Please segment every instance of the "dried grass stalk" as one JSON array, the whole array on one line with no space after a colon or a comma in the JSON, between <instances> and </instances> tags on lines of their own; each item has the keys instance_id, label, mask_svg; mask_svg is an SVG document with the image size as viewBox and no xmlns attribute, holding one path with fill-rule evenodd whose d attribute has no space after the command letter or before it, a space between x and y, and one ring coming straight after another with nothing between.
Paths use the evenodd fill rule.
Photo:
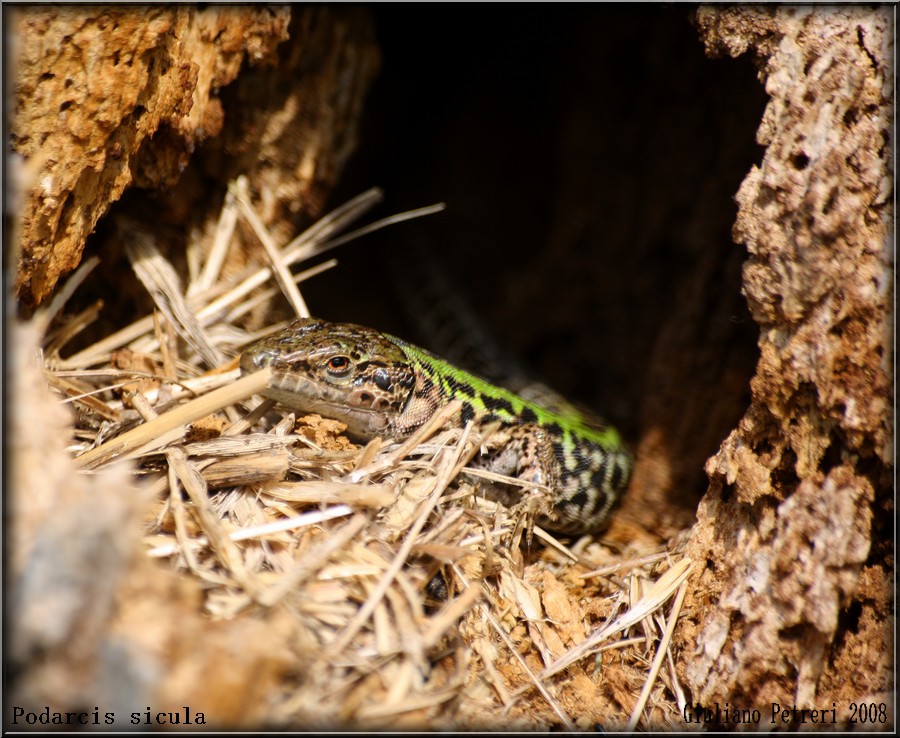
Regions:
<instances>
[{"instance_id":1,"label":"dried grass stalk","mask_svg":"<svg viewBox=\"0 0 900 738\"><path fill-rule=\"evenodd\" d=\"M231 187L206 262L193 267L194 278L183 291L175 272L147 236L133 235L128 253L159 310L64 360L58 353L72 335L56 333L43 359L51 386L81 406L75 466L86 473L128 458L154 500L143 523L146 556L204 586L198 606L215 622L261 619L279 631L291 665L269 695L269 723L281 727L449 728L647 726L676 714L674 670L663 669L690 562L657 550L629 549L625 556L589 538L568 547L533 523L549 492L539 485L464 468L486 443L503 440L496 427L442 428L453 406L401 445L374 441L361 449L344 438L341 424L314 415L299 419L268 402L245 405L268 381L267 370L239 379L234 357L262 333L240 323L251 307L277 294L264 284L273 275L300 315L307 312L290 267L351 237L337 234L382 196L373 190L334 212L280 250L265 229L240 181ZM267 264L226 280L222 275L241 218L248 222L268 254ZM521 501L509 509L481 495L485 484L499 481L521 490Z\"/></svg>"}]
</instances>

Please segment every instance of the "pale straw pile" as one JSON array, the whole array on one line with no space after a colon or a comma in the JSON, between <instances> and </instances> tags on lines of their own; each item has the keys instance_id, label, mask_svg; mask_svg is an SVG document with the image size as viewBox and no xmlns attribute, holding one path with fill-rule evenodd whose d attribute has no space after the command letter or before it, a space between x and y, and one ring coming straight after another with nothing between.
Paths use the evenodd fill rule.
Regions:
<instances>
[{"instance_id":1,"label":"pale straw pile","mask_svg":"<svg viewBox=\"0 0 900 738\"><path fill-rule=\"evenodd\" d=\"M255 396L267 381L267 370L240 379L236 357L249 344L284 324L252 332L245 327L281 292L299 316L310 314L296 285L335 265L334 259L293 275L289 269L339 244L412 213L338 236L381 196L371 190L325 218L283 248L273 242L250 203L245 182L239 180L230 188L212 244L192 244L188 251L190 282L186 289L150 239L131 226L122 232L133 268L153 298L157 311L62 360L63 346L98 314L96 307L82 313L44 340L47 379L78 408L75 462L85 473L126 457L155 501L145 522L146 556L203 583L203 608L210 620L272 616L291 645L291 667L271 700L271 727L427 728L662 728L679 725L684 704L669 646L690 563L678 555L632 546L614 550L587 536L567 548L534 525L534 511L546 503L546 490L515 480L505 480L522 488L522 502L509 510L479 495L480 474L460 472L498 428L441 429L443 414L403 444L352 445L338 422L314 416L300 418ZM222 276L241 219L264 247L270 265ZM40 317L48 324L95 263L86 262Z\"/></svg>"}]
</instances>

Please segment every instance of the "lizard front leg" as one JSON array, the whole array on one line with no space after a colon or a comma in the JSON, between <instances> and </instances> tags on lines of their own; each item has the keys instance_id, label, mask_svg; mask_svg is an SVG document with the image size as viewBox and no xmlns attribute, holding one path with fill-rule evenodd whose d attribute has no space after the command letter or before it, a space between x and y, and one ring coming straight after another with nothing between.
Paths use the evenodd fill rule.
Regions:
<instances>
[{"instance_id":1,"label":"lizard front leg","mask_svg":"<svg viewBox=\"0 0 900 738\"><path fill-rule=\"evenodd\" d=\"M528 488L515 485L490 482L484 485L487 497L512 508L530 499L537 503L538 518L541 525L556 530L558 526L552 502L555 497L555 488L558 483L558 465L554 448L547 430L536 424L526 424L500 430L489 445L487 454L474 461L472 467L546 486L550 491L550 496L542 495L535 499Z\"/></svg>"}]
</instances>

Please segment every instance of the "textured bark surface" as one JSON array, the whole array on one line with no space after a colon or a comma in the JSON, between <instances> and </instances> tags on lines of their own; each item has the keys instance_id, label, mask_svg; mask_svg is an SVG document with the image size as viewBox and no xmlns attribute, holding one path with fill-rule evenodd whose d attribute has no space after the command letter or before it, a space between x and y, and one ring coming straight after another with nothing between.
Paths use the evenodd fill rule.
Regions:
<instances>
[{"instance_id":1,"label":"textured bark surface","mask_svg":"<svg viewBox=\"0 0 900 738\"><path fill-rule=\"evenodd\" d=\"M17 14L12 35L18 42L12 141L14 148L30 165L23 215L20 259L16 285L20 299L37 304L49 294L59 278L79 264L86 238L109 208L135 180L143 187L159 187L176 181L197 144L221 131L224 120L217 90L235 79L246 54L258 61L271 57L276 45L286 39L287 11L216 9L201 11L189 8L114 8L92 9L72 7L21 11Z\"/></svg>"},{"instance_id":2,"label":"textured bark surface","mask_svg":"<svg viewBox=\"0 0 900 738\"><path fill-rule=\"evenodd\" d=\"M516 46L505 21L483 31L481 56L462 69L459 38L471 21L458 19L441 54L451 73L435 76L434 38L413 33L409 7L383 8L382 35L409 39L411 53L397 69L385 125L401 141L360 185L403 183L413 195L396 209L447 199L457 211L475 203L445 242L447 260L462 266L464 287L487 298L485 313L506 314L509 343L561 389L626 424L637 446L638 468L621 516L660 540L690 521L706 482L701 466L745 409L757 326L760 352L749 410L706 467L712 481L687 551L700 566L677 637L680 677L694 703L839 705L889 689L892 645L891 356L891 112L893 89L890 17L870 10L702 10L696 20L710 55L756 54L770 100L758 137L766 156L741 187L736 238L749 252L742 283L755 324L746 315L737 285L745 250L728 243L734 183L753 158L741 133L758 118L747 90L725 72L730 62L687 57L697 42L679 6L656 18L597 10L539 20L540 34L557 45L551 53L497 54L501 39ZM101 255L103 275L76 295L103 296L118 328L140 292L122 287L130 272L114 236L103 230L106 212L123 209L177 253L187 240L209 240L228 180L246 174L256 203L276 237L295 235L299 221L316 216L354 144L360 110L380 57L365 13L350 8L23 9L16 18L18 51L13 149L23 157L22 237L17 289L24 304L41 302L87 248ZM59 483L71 475L63 438L66 419L17 430L34 463L15 482L28 501L19 505L12 574L29 587L20 597L52 592L65 596L64 629L48 637L37 616L14 656L22 701L64 709L98 700L123 713L147 704L175 710L186 703L247 727L265 719L270 685L284 673L285 631L275 621L211 622L197 613L200 593L143 562L122 538L121 526L139 514L139 500L122 501L123 479L94 479L87 489ZM324 315L385 326L384 251L367 247L336 274L309 285L325 297L309 301ZM413 139L421 134L437 162L439 188L424 193ZM427 87L446 105L430 117L419 109ZM41 399L15 389L12 396L43 418ZM493 55L514 67L506 79L484 61ZM51 576L75 570L71 592ZM30 355L37 338L13 339ZM539 128L539 145L516 130ZM629 541L639 533L627 525L618 531ZM85 544L68 561L72 540Z\"/></svg>"},{"instance_id":3,"label":"textured bark surface","mask_svg":"<svg viewBox=\"0 0 900 738\"><path fill-rule=\"evenodd\" d=\"M697 23L709 55L756 53L769 101L757 138L767 147L761 164L750 171L738 193L739 213L733 236L750 252L743 273L743 289L760 332L760 353L749 410L706 467L712 484L701 504L687 553L703 567L688 597L677 638L683 649L680 671L695 703L764 708L774 702L806 708L837 705L838 719L846 719L850 703L891 691L893 614L892 397L892 143L890 136L894 88L891 11L859 8L705 9L698 12Z\"/></svg>"},{"instance_id":4,"label":"textured bark surface","mask_svg":"<svg viewBox=\"0 0 900 738\"><path fill-rule=\"evenodd\" d=\"M192 229L214 229L229 178L244 173L266 223L276 232L296 232L298 219L319 216L325 191L334 185L354 143L364 96L380 63L371 21L363 11L325 8L209 7L84 7L19 9L12 15L14 116L11 122L11 147L20 158L10 192L19 240L16 286L21 306L44 302L60 280L81 261L83 250L101 255L101 264L66 307L106 297L105 325L122 326L146 291L128 289L132 269L111 229L102 230L112 211L125 210L142 231L170 236L162 242L181 262ZM135 710L172 711L206 711L217 726L258 726L270 718L275 684L289 668L288 645L275 615L212 622L202 610L202 586L151 562L137 542L149 500L126 469L88 476L74 474L68 444L73 420L35 362L41 340L35 321L11 333L12 467L9 503L13 555L7 591L16 646L9 654L12 702L28 711L99 710L99 725L108 712L121 726Z\"/></svg>"},{"instance_id":5,"label":"textured bark surface","mask_svg":"<svg viewBox=\"0 0 900 738\"><path fill-rule=\"evenodd\" d=\"M149 207L150 220L178 225L197 218L198 201L209 188L203 177L215 178L221 200L222 178L245 172L256 192L265 192L266 221L318 213L324 191L333 184L352 147L363 96L379 61L370 30L362 14L249 6L196 8L54 8L21 10L14 15L15 107L11 128L13 149L23 157L21 244L16 285L18 295L25 305L44 301L60 277L78 265L87 237L128 187L161 191L163 204ZM197 149L209 139L202 152L203 167L189 166Z\"/></svg>"},{"instance_id":6,"label":"textured bark surface","mask_svg":"<svg viewBox=\"0 0 900 738\"><path fill-rule=\"evenodd\" d=\"M126 465L90 476L75 473L67 446L74 420L70 409L49 392L43 372L32 361L42 338L32 324L15 326L9 337L11 393L28 412L13 412L9 429L11 466L8 529L11 555L5 591L12 646L5 655L10 692L3 724L10 724L13 705L31 713L82 713L90 728L106 725L106 715L115 716L115 725L132 725L133 713L145 720L145 712L182 714L184 705L207 715L207 723L228 727L264 725L272 708L268 700L289 667L288 645L278 630L276 618L253 617L214 622L203 611L200 583L165 569L147 557L138 537L151 500Z\"/></svg>"}]
</instances>

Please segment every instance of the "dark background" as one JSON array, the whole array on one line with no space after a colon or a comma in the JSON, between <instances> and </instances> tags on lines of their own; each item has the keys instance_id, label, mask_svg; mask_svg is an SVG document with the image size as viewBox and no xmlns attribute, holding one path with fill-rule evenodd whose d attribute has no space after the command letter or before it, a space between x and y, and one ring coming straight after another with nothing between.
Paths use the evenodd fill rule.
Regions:
<instances>
[{"instance_id":1,"label":"dark background","mask_svg":"<svg viewBox=\"0 0 900 738\"><path fill-rule=\"evenodd\" d=\"M380 4L361 8L331 6L322 12L372 15L382 56L382 70L368 95L357 148L328 203L329 210L374 185L383 188L387 197L363 222L438 202L448 205L443 213L389 228L329 252L340 264L302 286L311 311L320 318L370 324L460 361L435 330L423 331L419 317L439 306L422 274L423 264L440 273L500 344L550 386L615 423L638 453L631 501L665 531L690 523L707 481L702 466L747 409L758 335L740 292L745 249L731 240L737 188L763 151L754 141L767 99L751 58L709 59L691 23L692 6L401 4ZM116 284L82 292L103 296L113 314L146 314L140 286ZM239 120L246 105L239 90L222 89L226 126ZM147 211L148 193L133 187L113 209ZM208 182L208 200L219 206L226 177ZM107 218L98 225L96 239L115 247ZM201 177L203 151L181 179ZM160 243L183 244L179 230ZM287 317L288 312L260 317L270 322ZM151 211L151 222L167 222Z\"/></svg>"},{"instance_id":2,"label":"dark background","mask_svg":"<svg viewBox=\"0 0 900 738\"><path fill-rule=\"evenodd\" d=\"M429 345L401 308L394 288L417 290L414 249L430 251L497 338L553 386L616 422L635 444L651 429L669 439L663 452L683 475L665 481L694 502L706 487L702 465L746 407L756 352L756 331L740 295L740 267L746 253L729 235L736 213L734 193L763 150L753 140L767 100L751 59L709 59L691 24L692 7L586 5L494 6L373 6L384 66L369 98L359 151L333 200L334 205L372 185L384 187L387 197L377 216L444 201L447 211L370 236L339 251L340 267L310 282L305 291L310 305L330 319L370 323Z\"/></svg>"}]
</instances>

